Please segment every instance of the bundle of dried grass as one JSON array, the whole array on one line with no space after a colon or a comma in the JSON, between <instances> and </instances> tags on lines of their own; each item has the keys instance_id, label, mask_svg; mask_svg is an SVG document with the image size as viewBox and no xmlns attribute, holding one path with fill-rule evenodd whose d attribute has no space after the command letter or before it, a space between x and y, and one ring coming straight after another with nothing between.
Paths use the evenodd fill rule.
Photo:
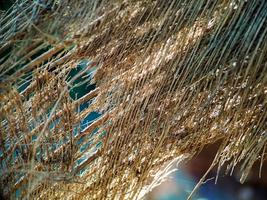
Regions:
<instances>
[{"instance_id":1,"label":"bundle of dried grass","mask_svg":"<svg viewBox=\"0 0 267 200\"><path fill-rule=\"evenodd\" d=\"M7 11L2 14L0 25L0 91L0 133L1 187L3 195L8 198L43 199L139 199L162 181L168 171L168 165L162 172L160 167L163 163L186 161L200 151L206 144L221 140L221 145L210 168L217 166L219 172L222 166L226 166L226 173L232 173L237 164L242 173L241 182L245 180L253 164L260 159L263 163L267 139L266 126L267 108L266 103L267 95L267 1L261 0L240 1L234 0L167 0L114 0L110 1L104 0L76 1L45 0L33 1L18 1Z\"/></svg>"}]
</instances>

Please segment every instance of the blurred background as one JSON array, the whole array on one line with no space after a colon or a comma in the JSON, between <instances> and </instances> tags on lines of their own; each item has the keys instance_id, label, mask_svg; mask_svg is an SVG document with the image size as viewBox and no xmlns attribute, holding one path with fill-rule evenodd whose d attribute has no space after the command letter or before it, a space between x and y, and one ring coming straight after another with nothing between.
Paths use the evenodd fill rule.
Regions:
<instances>
[{"instance_id":1,"label":"blurred background","mask_svg":"<svg viewBox=\"0 0 267 200\"><path fill-rule=\"evenodd\" d=\"M236 168L235 173L231 176L222 174L223 172L220 173L219 178L217 184L215 184L216 168L209 174L206 181L200 188L194 196L192 200L267 200L267 162L265 161L262 167L262 175L259 179L259 174L260 162L256 163L255 164L249 176L244 184L240 184L239 181L240 176L237 171L238 167ZM199 180L203 175L209 167L212 161L219 146L219 143L208 146L195 158L183 166L177 171L172 174L169 178L159 186L153 189L153 191L147 195L147 200L186 200L188 196L195 186Z\"/></svg>"}]
</instances>

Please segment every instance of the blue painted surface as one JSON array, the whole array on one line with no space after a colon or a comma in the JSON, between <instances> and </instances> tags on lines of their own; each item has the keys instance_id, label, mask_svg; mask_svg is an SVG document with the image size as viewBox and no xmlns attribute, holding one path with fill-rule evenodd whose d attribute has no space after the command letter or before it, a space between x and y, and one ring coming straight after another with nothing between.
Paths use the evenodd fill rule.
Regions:
<instances>
[{"instance_id":1,"label":"blue painted surface","mask_svg":"<svg viewBox=\"0 0 267 200\"><path fill-rule=\"evenodd\" d=\"M96 70L96 67L94 67L90 69L85 74L73 82L72 88L69 88L69 93L72 99L75 100L80 98L87 94L96 88L96 84L90 84ZM84 129L103 114L95 111L90 113L83 119L79 125L82 131ZM71 70L66 80L67 81L69 80L82 70L84 70L91 62L83 59L77 66L77 67ZM89 138L93 135L98 133L99 128L97 128L89 134L84 137L82 137L77 141L77 145L80 146L80 151L83 152L92 144L91 140L82 146L81 145L84 141L85 137ZM62 145L70 140L69 135L65 135L67 136L50 145L49 150L54 151ZM30 84L32 80L32 71L31 74L24 79L18 88L18 92L25 90ZM21 144L21 149L15 149L10 159L13 161L20 155L21 151L25 150L26 146ZM90 99L89 101L84 103L79 106L79 110L80 112L89 107L92 102ZM19 198L24 187L28 187L25 185L20 188L16 190L14 194L15 198ZM80 164L91 156L88 154L79 159L76 164ZM57 123L61 120L59 118L49 125L49 129L53 129ZM40 160L42 156L41 148L37 148L37 160ZM30 122L28 127L31 132L35 127L35 123ZM2 170L6 169L5 160L3 160L0 166ZM74 128L73 135L76 136L79 134L78 130L78 126ZM9 141L5 141L5 149L9 150L10 146ZM100 142L95 145L94 149L96 150L102 146L102 142ZM37 140L38 135L34 135L31 137L31 141L34 142ZM44 122L44 118L38 119L38 123ZM81 169L78 174L81 174L87 169ZM103 132L98 134L102 137L107 133ZM47 117L50 115L51 107L47 112ZM23 175L23 174L15 178L18 181ZM2 150L0 150L0 156L4 156Z\"/></svg>"},{"instance_id":2,"label":"blue painted surface","mask_svg":"<svg viewBox=\"0 0 267 200\"><path fill-rule=\"evenodd\" d=\"M30 73L29 77L28 75L22 76L22 79L24 79L20 85L17 90L19 91L17 92L22 92L24 90L31 84L32 80L32 73Z\"/></svg>"},{"instance_id":3,"label":"blue painted surface","mask_svg":"<svg viewBox=\"0 0 267 200\"><path fill-rule=\"evenodd\" d=\"M97 69L95 68L93 68L88 70L75 80L74 80L72 88L68 88L70 89L69 92L72 99L78 99L87 94L96 88L96 85L90 83L93 77L93 71ZM66 77L66 81L70 81L73 78L79 73L86 69L87 66L90 65L90 61L84 60L82 60L75 68L71 69L71 70L67 78ZM88 106L86 102L83 106L83 103L80 107L80 109L84 109L87 105ZM84 77L87 75L88 75L88 77Z\"/></svg>"},{"instance_id":4,"label":"blue painted surface","mask_svg":"<svg viewBox=\"0 0 267 200\"><path fill-rule=\"evenodd\" d=\"M88 114L81 122L81 127L82 131L84 129L96 119L101 116L101 113L96 112L92 112Z\"/></svg>"}]
</instances>

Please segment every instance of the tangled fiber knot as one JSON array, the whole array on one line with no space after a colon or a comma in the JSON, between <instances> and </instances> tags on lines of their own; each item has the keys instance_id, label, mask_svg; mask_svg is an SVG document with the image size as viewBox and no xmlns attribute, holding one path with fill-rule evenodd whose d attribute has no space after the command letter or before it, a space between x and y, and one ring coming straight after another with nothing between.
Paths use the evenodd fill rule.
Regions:
<instances>
[{"instance_id":1,"label":"tangled fiber knot","mask_svg":"<svg viewBox=\"0 0 267 200\"><path fill-rule=\"evenodd\" d=\"M194 156L207 144L220 141L221 145L210 167L231 174L237 166L242 175L240 181L244 181L256 160L263 164L267 140L267 5L267 1L263 0L240 1L236 0L89 0L22 0L16 2L7 10L0 13L0 184L1 192L4 197L14 199L140 199L165 179L169 163L185 162Z\"/></svg>"}]
</instances>

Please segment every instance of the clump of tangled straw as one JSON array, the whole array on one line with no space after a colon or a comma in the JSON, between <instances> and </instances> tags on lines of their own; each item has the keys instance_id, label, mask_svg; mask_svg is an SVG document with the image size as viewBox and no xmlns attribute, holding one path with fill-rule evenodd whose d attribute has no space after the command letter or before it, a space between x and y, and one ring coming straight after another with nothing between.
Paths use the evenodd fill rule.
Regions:
<instances>
[{"instance_id":1,"label":"clump of tangled straw","mask_svg":"<svg viewBox=\"0 0 267 200\"><path fill-rule=\"evenodd\" d=\"M220 141L220 146L209 170L215 167L227 174L232 174L237 165L242 175L240 181L244 182L255 161L263 163L267 141L266 123L267 113L267 1L261 0L240 1L236 0L123 0L74 0L23 0L16 1L10 9L1 13L0 28L0 152L1 192L5 198L35 199L140 199L170 173L168 163L185 162L197 154L205 145ZM83 120L91 113L97 113L97 117L90 121ZM82 94L75 93L79 88L86 91ZM205 180L205 175L194 190Z\"/></svg>"}]
</instances>

